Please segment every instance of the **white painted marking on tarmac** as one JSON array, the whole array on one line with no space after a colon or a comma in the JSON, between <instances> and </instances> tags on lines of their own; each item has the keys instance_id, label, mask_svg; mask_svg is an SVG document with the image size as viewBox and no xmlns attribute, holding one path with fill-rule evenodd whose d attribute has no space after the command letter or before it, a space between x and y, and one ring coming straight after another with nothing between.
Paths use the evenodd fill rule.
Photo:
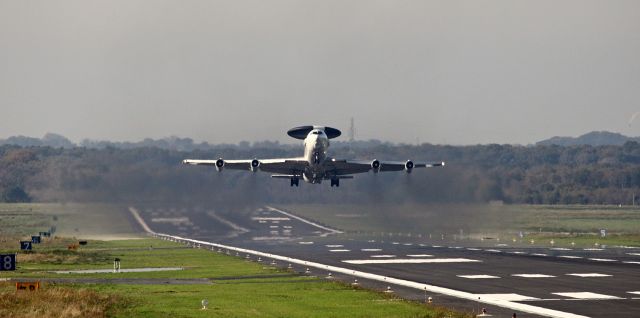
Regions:
<instances>
[{"instance_id":1,"label":"white painted marking on tarmac","mask_svg":"<svg viewBox=\"0 0 640 318\"><path fill-rule=\"evenodd\" d=\"M366 264L417 264L440 263L458 263L477 262L481 261L476 260L461 258L451 258L429 259L419 259L413 258L411 259L375 259L353 260L343 260L342 262L359 265Z\"/></svg>"},{"instance_id":2,"label":"white painted marking on tarmac","mask_svg":"<svg viewBox=\"0 0 640 318\"><path fill-rule=\"evenodd\" d=\"M373 240L368 240L367 242L371 243L375 243L377 241Z\"/></svg>"},{"instance_id":3,"label":"white painted marking on tarmac","mask_svg":"<svg viewBox=\"0 0 640 318\"><path fill-rule=\"evenodd\" d=\"M417 257L415 258L424 257L433 257L433 255L425 254L409 254L406 256L411 257Z\"/></svg>"},{"instance_id":4,"label":"white painted marking on tarmac","mask_svg":"<svg viewBox=\"0 0 640 318\"><path fill-rule=\"evenodd\" d=\"M560 258L573 259L579 259L584 258L579 256L566 255L562 255L560 256L556 256Z\"/></svg>"},{"instance_id":5,"label":"white painted marking on tarmac","mask_svg":"<svg viewBox=\"0 0 640 318\"><path fill-rule=\"evenodd\" d=\"M287 212L274 208L270 206L266 206L266 208L272 211L278 212L291 218L297 219L298 220L302 222L313 226L329 232L322 236L325 236L329 234L339 234L344 232L340 231L323 226L313 222L297 216Z\"/></svg>"},{"instance_id":6,"label":"white painted marking on tarmac","mask_svg":"<svg viewBox=\"0 0 640 318\"><path fill-rule=\"evenodd\" d=\"M287 229L291 229L294 227L285 225L284 227L283 225L283 228Z\"/></svg>"},{"instance_id":7,"label":"white painted marking on tarmac","mask_svg":"<svg viewBox=\"0 0 640 318\"><path fill-rule=\"evenodd\" d=\"M600 294L589 292L564 292L560 293L551 293L553 294L561 296L566 297L577 299L594 299L592 300L598 299L602 300L603 299L622 299L622 298L615 296Z\"/></svg>"},{"instance_id":8,"label":"white painted marking on tarmac","mask_svg":"<svg viewBox=\"0 0 640 318\"><path fill-rule=\"evenodd\" d=\"M457 277L469 279L495 279L500 278L499 276L485 275L457 275Z\"/></svg>"},{"instance_id":9,"label":"white painted marking on tarmac","mask_svg":"<svg viewBox=\"0 0 640 318\"><path fill-rule=\"evenodd\" d=\"M640 295L640 291L630 291L626 293Z\"/></svg>"},{"instance_id":10,"label":"white painted marking on tarmac","mask_svg":"<svg viewBox=\"0 0 640 318\"><path fill-rule=\"evenodd\" d=\"M268 227L272 228L279 228L279 226L277 225L272 225Z\"/></svg>"},{"instance_id":11,"label":"white painted marking on tarmac","mask_svg":"<svg viewBox=\"0 0 640 318\"><path fill-rule=\"evenodd\" d=\"M640 261L625 261L622 263L631 264L640 264Z\"/></svg>"},{"instance_id":12,"label":"white painted marking on tarmac","mask_svg":"<svg viewBox=\"0 0 640 318\"><path fill-rule=\"evenodd\" d=\"M564 248L558 247L560 248L550 248L550 250L565 251L569 251L573 249L569 248Z\"/></svg>"},{"instance_id":13,"label":"white painted marking on tarmac","mask_svg":"<svg viewBox=\"0 0 640 318\"><path fill-rule=\"evenodd\" d=\"M619 260L611 259L595 258L590 258L588 259L593 261L608 262L616 262Z\"/></svg>"},{"instance_id":14,"label":"white painted marking on tarmac","mask_svg":"<svg viewBox=\"0 0 640 318\"><path fill-rule=\"evenodd\" d=\"M402 245L409 246L413 245L413 243L405 243Z\"/></svg>"},{"instance_id":15,"label":"white painted marking on tarmac","mask_svg":"<svg viewBox=\"0 0 640 318\"><path fill-rule=\"evenodd\" d=\"M372 255L369 257L376 258L392 258L397 256L395 255Z\"/></svg>"},{"instance_id":16,"label":"white painted marking on tarmac","mask_svg":"<svg viewBox=\"0 0 640 318\"><path fill-rule=\"evenodd\" d=\"M513 293L509 293L505 294L476 294L480 299L484 299L488 298L505 301L511 301L515 302L520 301L529 301L540 300L539 298L531 297Z\"/></svg>"},{"instance_id":17,"label":"white painted marking on tarmac","mask_svg":"<svg viewBox=\"0 0 640 318\"><path fill-rule=\"evenodd\" d=\"M436 245L432 245L433 248L440 248L443 246Z\"/></svg>"},{"instance_id":18,"label":"white painted marking on tarmac","mask_svg":"<svg viewBox=\"0 0 640 318\"><path fill-rule=\"evenodd\" d=\"M368 252L375 252L382 251L382 249L376 248L363 248L365 249L361 249L361 251Z\"/></svg>"},{"instance_id":19,"label":"white painted marking on tarmac","mask_svg":"<svg viewBox=\"0 0 640 318\"><path fill-rule=\"evenodd\" d=\"M393 245L398 245L401 243L397 242L392 242Z\"/></svg>"},{"instance_id":20,"label":"white painted marking on tarmac","mask_svg":"<svg viewBox=\"0 0 640 318\"><path fill-rule=\"evenodd\" d=\"M569 276L586 277L608 277L613 276L608 274L594 273L572 273L568 274L565 274Z\"/></svg>"},{"instance_id":21,"label":"white painted marking on tarmac","mask_svg":"<svg viewBox=\"0 0 640 318\"><path fill-rule=\"evenodd\" d=\"M331 248L335 248L344 247L344 245L340 245L336 244L337 245L324 245L327 247Z\"/></svg>"},{"instance_id":22,"label":"white painted marking on tarmac","mask_svg":"<svg viewBox=\"0 0 640 318\"><path fill-rule=\"evenodd\" d=\"M484 251L496 253L500 253L502 252L501 250L491 249L487 249Z\"/></svg>"},{"instance_id":23,"label":"white painted marking on tarmac","mask_svg":"<svg viewBox=\"0 0 640 318\"><path fill-rule=\"evenodd\" d=\"M263 221L288 221L291 219L287 217L253 217L250 219L254 220Z\"/></svg>"},{"instance_id":24,"label":"white painted marking on tarmac","mask_svg":"<svg viewBox=\"0 0 640 318\"><path fill-rule=\"evenodd\" d=\"M329 252L350 252L350 250L348 249L333 249L329 250Z\"/></svg>"},{"instance_id":25,"label":"white painted marking on tarmac","mask_svg":"<svg viewBox=\"0 0 640 318\"><path fill-rule=\"evenodd\" d=\"M304 245L310 245L314 244L314 242L306 241L302 242L299 242L299 244Z\"/></svg>"},{"instance_id":26,"label":"white painted marking on tarmac","mask_svg":"<svg viewBox=\"0 0 640 318\"><path fill-rule=\"evenodd\" d=\"M509 252L509 254L514 254L518 255L527 254L526 252L519 251L515 251L513 252Z\"/></svg>"},{"instance_id":27,"label":"white painted marking on tarmac","mask_svg":"<svg viewBox=\"0 0 640 318\"><path fill-rule=\"evenodd\" d=\"M548 256L547 254L539 253L532 253L531 255L535 256L539 256L544 257Z\"/></svg>"},{"instance_id":28,"label":"white painted marking on tarmac","mask_svg":"<svg viewBox=\"0 0 640 318\"><path fill-rule=\"evenodd\" d=\"M587 251L602 251L605 249L597 248L585 248L582 250Z\"/></svg>"},{"instance_id":29,"label":"white painted marking on tarmac","mask_svg":"<svg viewBox=\"0 0 640 318\"><path fill-rule=\"evenodd\" d=\"M497 244L494 246L499 247L506 247L509 245L507 244Z\"/></svg>"},{"instance_id":30,"label":"white painted marking on tarmac","mask_svg":"<svg viewBox=\"0 0 640 318\"><path fill-rule=\"evenodd\" d=\"M627 255L636 256L640 256L640 253L626 253Z\"/></svg>"},{"instance_id":31,"label":"white painted marking on tarmac","mask_svg":"<svg viewBox=\"0 0 640 318\"><path fill-rule=\"evenodd\" d=\"M552 278L557 276L542 274L512 274L511 276L527 278Z\"/></svg>"},{"instance_id":32,"label":"white painted marking on tarmac","mask_svg":"<svg viewBox=\"0 0 640 318\"><path fill-rule=\"evenodd\" d=\"M474 251L479 251L482 249L476 248L467 248L467 250Z\"/></svg>"}]
</instances>

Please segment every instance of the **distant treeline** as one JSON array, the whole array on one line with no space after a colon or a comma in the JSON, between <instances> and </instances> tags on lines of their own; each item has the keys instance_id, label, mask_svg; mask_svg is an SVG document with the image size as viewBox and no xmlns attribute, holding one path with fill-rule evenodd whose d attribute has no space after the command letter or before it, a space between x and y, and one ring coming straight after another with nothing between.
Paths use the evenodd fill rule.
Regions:
<instances>
[{"instance_id":1,"label":"distant treeline","mask_svg":"<svg viewBox=\"0 0 640 318\"><path fill-rule=\"evenodd\" d=\"M287 180L270 179L268 174L231 171L216 172L213 168L180 165L183 158L267 158L300 156L303 148L273 143L260 143L252 145L222 145L202 150L179 151L152 147L118 148L107 146L100 148L73 147L69 148L57 148L37 146L27 147L8 145L0 146L0 201L8 202L93 201L120 202L174 202L179 203L218 202L230 204L243 204L249 202L359 202L370 201L401 202L405 201L428 202L485 202L500 200L509 203L550 204L631 204L640 186L640 143L628 142L621 146L540 146L483 145L473 146L409 145L394 145L377 142L353 144L343 142L333 144L330 154L340 158L359 159L434 161L444 160L448 165L444 168L418 169L408 176L404 173L361 174L352 180L344 180L339 189L330 188L328 184L317 185L301 184L301 188L290 188Z\"/></svg>"}]
</instances>

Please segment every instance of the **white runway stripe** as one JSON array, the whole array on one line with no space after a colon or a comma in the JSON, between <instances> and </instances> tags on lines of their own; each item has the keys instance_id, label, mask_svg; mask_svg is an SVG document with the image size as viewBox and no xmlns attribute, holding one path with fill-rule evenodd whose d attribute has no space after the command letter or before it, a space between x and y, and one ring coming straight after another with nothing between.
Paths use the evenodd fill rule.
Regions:
<instances>
[{"instance_id":1,"label":"white runway stripe","mask_svg":"<svg viewBox=\"0 0 640 318\"><path fill-rule=\"evenodd\" d=\"M593 261L608 262L616 262L618 261L614 259L610 259L594 258L590 258L588 259Z\"/></svg>"},{"instance_id":2,"label":"white runway stripe","mask_svg":"<svg viewBox=\"0 0 640 318\"><path fill-rule=\"evenodd\" d=\"M376 258L392 258L397 256L395 255L372 255L369 257Z\"/></svg>"},{"instance_id":3,"label":"white runway stripe","mask_svg":"<svg viewBox=\"0 0 640 318\"><path fill-rule=\"evenodd\" d=\"M526 252L516 251L512 252L509 252L509 254L514 254L518 255L527 254Z\"/></svg>"},{"instance_id":4,"label":"white runway stripe","mask_svg":"<svg viewBox=\"0 0 640 318\"><path fill-rule=\"evenodd\" d=\"M540 300L540 298L531 297L517 294L513 293L509 293L507 294L476 294L480 299L484 299L489 298L498 300L509 301L527 301Z\"/></svg>"},{"instance_id":5,"label":"white runway stripe","mask_svg":"<svg viewBox=\"0 0 640 318\"><path fill-rule=\"evenodd\" d=\"M501 277L489 275L457 275L457 277L465 278L470 279L494 279L499 278Z\"/></svg>"},{"instance_id":6,"label":"white runway stripe","mask_svg":"<svg viewBox=\"0 0 640 318\"><path fill-rule=\"evenodd\" d=\"M374 248L363 248L365 249L361 249L361 251L370 252L375 252L382 251L382 249Z\"/></svg>"},{"instance_id":7,"label":"white runway stripe","mask_svg":"<svg viewBox=\"0 0 640 318\"><path fill-rule=\"evenodd\" d=\"M622 263L631 264L640 264L640 261L625 261Z\"/></svg>"},{"instance_id":8,"label":"white runway stripe","mask_svg":"<svg viewBox=\"0 0 640 318\"><path fill-rule=\"evenodd\" d=\"M561 296L566 297L577 299L622 299L622 298L615 296L600 294L589 292L563 292L561 293L551 293L553 294Z\"/></svg>"},{"instance_id":9,"label":"white runway stripe","mask_svg":"<svg viewBox=\"0 0 640 318\"><path fill-rule=\"evenodd\" d=\"M550 250L565 251L569 251L573 249L569 248L550 248Z\"/></svg>"},{"instance_id":10,"label":"white runway stripe","mask_svg":"<svg viewBox=\"0 0 640 318\"><path fill-rule=\"evenodd\" d=\"M348 249L333 249L329 250L329 252L350 252L350 250Z\"/></svg>"},{"instance_id":11,"label":"white runway stripe","mask_svg":"<svg viewBox=\"0 0 640 318\"><path fill-rule=\"evenodd\" d=\"M552 278L557 276L542 274L512 274L511 276L527 278Z\"/></svg>"},{"instance_id":12,"label":"white runway stripe","mask_svg":"<svg viewBox=\"0 0 640 318\"><path fill-rule=\"evenodd\" d=\"M597 248L585 248L582 250L587 251L602 251L605 249Z\"/></svg>"},{"instance_id":13,"label":"white runway stripe","mask_svg":"<svg viewBox=\"0 0 640 318\"><path fill-rule=\"evenodd\" d=\"M535 256L539 256L544 257L548 256L547 254L539 253L532 253L531 255Z\"/></svg>"},{"instance_id":14,"label":"white runway stripe","mask_svg":"<svg viewBox=\"0 0 640 318\"><path fill-rule=\"evenodd\" d=\"M640 253L626 253L627 255L636 256L640 256Z\"/></svg>"},{"instance_id":15,"label":"white runway stripe","mask_svg":"<svg viewBox=\"0 0 640 318\"><path fill-rule=\"evenodd\" d=\"M424 254L409 254L406 256L411 257L431 257L434 255Z\"/></svg>"},{"instance_id":16,"label":"white runway stripe","mask_svg":"<svg viewBox=\"0 0 640 318\"><path fill-rule=\"evenodd\" d=\"M476 248L467 248L467 250L474 251L479 251L482 249Z\"/></svg>"},{"instance_id":17,"label":"white runway stripe","mask_svg":"<svg viewBox=\"0 0 640 318\"><path fill-rule=\"evenodd\" d=\"M565 274L569 276L586 277L608 277L613 276L608 274L594 273L572 273L568 274Z\"/></svg>"},{"instance_id":18,"label":"white runway stripe","mask_svg":"<svg viewBox=\"0 0 640 318\"><path fill-rule=\"evenodd\" d=\"M496 253L500 253L502 252L501 250L491 249L487 249L484 251Z\"/></svg>"},{"instance_id":19,"label":"white runway stripe","mask_svg":"<svg viewBox=\"0 0 640 318\"><path fill-rule=\"evenodd\" d=\"M640 291L628 291L630 292L626 292L632 294L640 295Z\"/></svg>"},{"instance_id":20,"label":"white runway stripe","mask_svg":"<svg viewBox=\"0 0 640 318\"><path fill-rule=\"evenodd\" d=\"M306 241L307 242L300 242L297 244L305 245L309 245L314 244L314 242L310 242Z\"/></svg>"},{"instance_id":21,"label":"white runway stripe","mask_svg":"<svg viewBox=\"0 0 640 318\"><path fill-rule=\"evenodd\" d=\"M438 263L453 263L476 262L481 262L476 260L461 258L442 258L440 259L378 259L356 260L343 260L342 262L361 265L362 264L415 264Z\"/></svg>"},{"instance_id":22,"label":"white runway stripe","mask_svg":"<svg viewBox=\"0 0 640 318\"><path fill-rule=\"evenodd\" d=\"M556 256L559 258L575 259L579 259L584 258L579 256L566 255L562 255L560 256Z\"/></svg>"},{"instance_id":23,"label":"white runway stripe","mask_svg":"<svg viewBox=\"0 0 640 318\"><path fill-rule=\"evenodd\" d=\"M324 245L327 247L331 248L335 248L344 247L344 245Z\"/></svg>"}]
</instances>

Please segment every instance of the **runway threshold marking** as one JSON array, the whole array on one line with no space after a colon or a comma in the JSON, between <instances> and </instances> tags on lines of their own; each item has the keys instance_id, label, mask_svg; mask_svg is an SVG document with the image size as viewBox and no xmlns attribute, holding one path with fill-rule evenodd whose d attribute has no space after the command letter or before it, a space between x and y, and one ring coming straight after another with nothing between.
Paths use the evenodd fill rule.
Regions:
<instances>
[{"instance_id":1,"label":"runway threshold marking","mask_svg":"<svg viewBox=\"0 0 640 318\"><path fill-rule=\"evenodd\" d=\"M278 212L291 218L297 219L298 220L302 222L313 226L329 232L325 235L321 235L324 236L331 234L340 234L344 232L337 230L324 226L320 225L316 223L295 215L278 209L270 206L264 206L268 209L272 211Z\"/></svg>"},{"instance_id":2,"label":"runway threshold marking","mask_svg":"<svg viewBox=\"0 0 640 318\"><path fill-rule=\"evenodd\" d=\"M361 251L368 252L377 252L382 251L382 249L376 248L365 248L361 249Z\"/></svg>"},{"instance_id":3,"label":"runway threshold marking","mask_svg":"<svg viewBox=\"0 0 640 318\"><path fill-rule=\"evenodd\" d=\"M429 259L422 259L412 258L410 259L374 259L352 260L342 260L342 262L352 264L362 265L363 264L415 264L438 263L453 263L476 262L481 262L476 260L461 258L451 258Z\"/></svg>"},{"instance_id":4,"label":"runway threshold marking","mask_svg":"<svg viewBox=\"0 0 640 318\"><path fill-rule=\"evenodd\" d=\"M156 237L166 238L180 242L186 242L202 244L206 246L228 249L229 250L273 259L334 272L371 280L412 288L422 292L428 292L450 296L477 302L478 300L476 294L453 289L396 278L340 267L283 256L220 244L153 232L146 224L144 220L140 217L135 218L136 213L130 210L134 217L146 232ZM483 303L500 307L533 314L556 318L589 318L586 316L580 315L547 308L488 297L484 297L479 301Z\"/></svg>"}]
</instances>

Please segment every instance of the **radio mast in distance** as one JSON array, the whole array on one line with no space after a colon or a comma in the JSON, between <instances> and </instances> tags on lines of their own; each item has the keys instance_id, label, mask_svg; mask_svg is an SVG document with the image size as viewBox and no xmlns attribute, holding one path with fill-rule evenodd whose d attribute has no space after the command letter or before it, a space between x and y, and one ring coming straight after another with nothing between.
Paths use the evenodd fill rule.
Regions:
<instances>
[{"instance_id":1,"label":"radio mast in distance","mask_svg":"<svg viewBox=\"0 0 640 318\"><path fill-rule=\"evenodd\" d=\"M355 139L355 134L354 119L352 116L350 119L349 140L349 142L353 142Z\"/></svg>"}]
</instances>

